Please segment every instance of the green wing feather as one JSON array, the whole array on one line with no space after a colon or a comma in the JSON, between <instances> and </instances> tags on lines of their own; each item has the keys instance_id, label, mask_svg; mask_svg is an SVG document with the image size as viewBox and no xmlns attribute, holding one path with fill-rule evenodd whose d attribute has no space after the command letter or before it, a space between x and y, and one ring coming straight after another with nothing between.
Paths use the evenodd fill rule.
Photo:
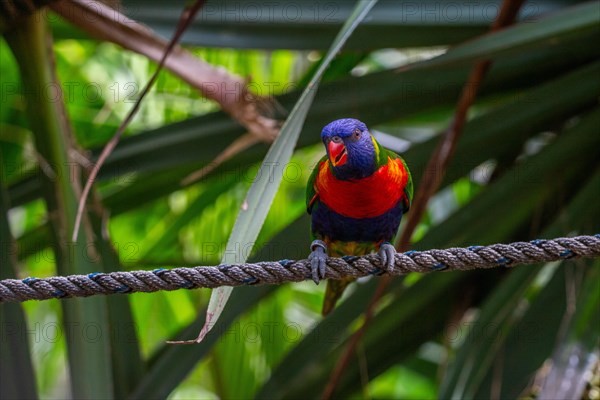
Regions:
<instances>
[{"instance_id":1,"label":"green wing feather","mask_svg":"<svg viewBox=\"0 0 600 400\"><path fill-rule=\"evenodd\" d=\"M405 203L405 207L404 212L405 214L409 209L412 203L413 197L413 191L414 193L412 175L405 161L402 157L398 156L402 162L406 171L408 175L408 179L404 189L405 194L407 199L407 203Z\"/></svg>"},{"instance_id":2,"label":"green wing feather","mask_svg":"<svg viewBox=\"0 0 600 400\"><path fill-rule=\"evenodd\" d=\"M310 215L314 205L315 195L317 194L315 188L315 184L318 174L319 168L322 163L327 161L327 155L324 155L318 162L312 172L308 180L306 190L306 205L307 211Z\"/></svg>"},{"instance_id":3,"label":"green wing feather","mask_svg":"<svg viewBox=\"0 0 600 400\"><path fill-rule=\"evenodd\" d=\"M403 158L394 152L381 146L375 139L374 141L379 149L379 155L377 161L378 167L388 164L388 157L392 159L400 159L408 175L408 179L404 189L404 191L406 198L404 205L403 213L408 212L412 203L413 195L413 185L412 176L410 171L406 163Z\"/></svg>"}]
</instances>

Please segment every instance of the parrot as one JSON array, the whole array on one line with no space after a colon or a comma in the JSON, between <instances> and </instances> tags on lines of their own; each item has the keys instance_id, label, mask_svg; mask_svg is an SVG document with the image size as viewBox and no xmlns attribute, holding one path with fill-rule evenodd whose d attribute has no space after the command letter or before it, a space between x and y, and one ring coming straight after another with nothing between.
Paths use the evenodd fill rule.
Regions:
<instances>
[{"instance_id":1,"label":"parrot","mask_svg":"<svg viewBox=\"0 0 600 400\"><path fill-rule=\"evenodd\" d=\"M398 229L402 216L408 212L413 198L413 186L411 174L406 163L399 155L381 146L362 121L351 118L337 119L326 125L321 132L321 138L327 153L318 161L309 178L306 193L307 212L311 217L311 236L313 240L310 246L309 262L312 279L317 285L325 276L327 257L360 256L375 252L379 255L384 270L389 271L393 269L396 250L391 243ZM324 317L331 312L345 289L355 278L350 277L339 280L328 280L323 303L322 313Z\"/></svg>"}]
</instances>

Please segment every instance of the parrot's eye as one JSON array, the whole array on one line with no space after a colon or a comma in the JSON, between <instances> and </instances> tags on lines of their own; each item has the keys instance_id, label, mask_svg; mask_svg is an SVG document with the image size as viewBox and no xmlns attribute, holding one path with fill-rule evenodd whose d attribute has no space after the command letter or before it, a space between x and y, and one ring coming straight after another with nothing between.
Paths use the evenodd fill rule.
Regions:
<instances>
[{"instance_id":1,"label":"parrot's eye","mask_svg":"<svg viewBox=\"0 0 600 400\"><path fill-rule=\"evenodd\" d=\"M331 142L332 141L335 143L341 143L342 141L341 137L336 135L331 138Z\"/></svg>"},{"instance_id":2,"label":"parrot's eye","mask_svg":"<svg viewBox=\"0 0 600 400\"><path fill-rule=\"evenodd\" d=\"M356 128L352 133L350 137L348 138L353 142L358 140L361 136L362 133L360 129Z\"/></svg>"}]
</instances>

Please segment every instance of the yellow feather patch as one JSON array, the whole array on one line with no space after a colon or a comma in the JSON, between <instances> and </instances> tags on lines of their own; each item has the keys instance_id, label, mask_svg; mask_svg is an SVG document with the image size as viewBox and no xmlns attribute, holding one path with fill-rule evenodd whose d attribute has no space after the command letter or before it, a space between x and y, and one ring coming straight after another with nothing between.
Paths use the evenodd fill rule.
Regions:
<instances>
[{"instance_id":1,"label":"yellow feather patch","mask_svg":"<svg viewBox=\"0 0 600 400\"><path fill-rule=\"evenodd\" d=\"M335 241L328 238L324 238L324 240L327 245L328 251L328 255L332 257L342 257L348 255L360 256L372 253L377 250L378 250L380 243L364 242L349 242Z\"/></svg>"},{"instance_id":2,"label":"yellow feather patch","mask_svg":"<svg viewBox=\"0 0 600 400\"><path fill-rule=\"evenodd\" d=\"M373 135L371 135L371 139L375 149L376 157L377 161L379 159L380 149Z\"/></svg>"},{"instance_id":3,"label":"yellow feather patch","mask_svg":"<svg viewBox=\"0 0 600 400\"><path fill-rule=\"evenodd\" d=\"M390 179L392 179L395 183L400 184L405 180L404 170L400 168L401 161L397 160L392 160L392 159L388 157L388 172Z\"/></svg>"}]
</instances>

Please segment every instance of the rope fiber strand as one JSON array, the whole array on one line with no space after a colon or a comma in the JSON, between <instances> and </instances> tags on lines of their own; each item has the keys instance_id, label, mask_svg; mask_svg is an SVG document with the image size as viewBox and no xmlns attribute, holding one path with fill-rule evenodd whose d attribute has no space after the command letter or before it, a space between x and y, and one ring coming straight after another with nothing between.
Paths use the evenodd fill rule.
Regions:
<instances>
[{"instance_id":1,"label":"rope fiber strand","mask_svg":"<svg viewBox=\"0 0 600 400\"><path fill-rule=\"evenodd\" d=\"M297 282L311 279L310 262L305 259L296 261L291 260L199 267L100 273L43 278L9 279L0 281L0 303L78 297L124 293L167 291L182 289L209 288L261 284L280 284L286 282ZM372 254L360 257L350 256L339 258L328 258L325 279L340 279L344 277L361 277L371 275L402 275L412 272L426 273L435 271L466 270L504 267L561 260L577 257L600 257L600 233L592 236L582 236L483 246L471 246L467 248L451 248L444 250L411 251L404 253L396 253L394 270L386 271L382 268L378 254Z\"/></svg>"}]
</instances>

